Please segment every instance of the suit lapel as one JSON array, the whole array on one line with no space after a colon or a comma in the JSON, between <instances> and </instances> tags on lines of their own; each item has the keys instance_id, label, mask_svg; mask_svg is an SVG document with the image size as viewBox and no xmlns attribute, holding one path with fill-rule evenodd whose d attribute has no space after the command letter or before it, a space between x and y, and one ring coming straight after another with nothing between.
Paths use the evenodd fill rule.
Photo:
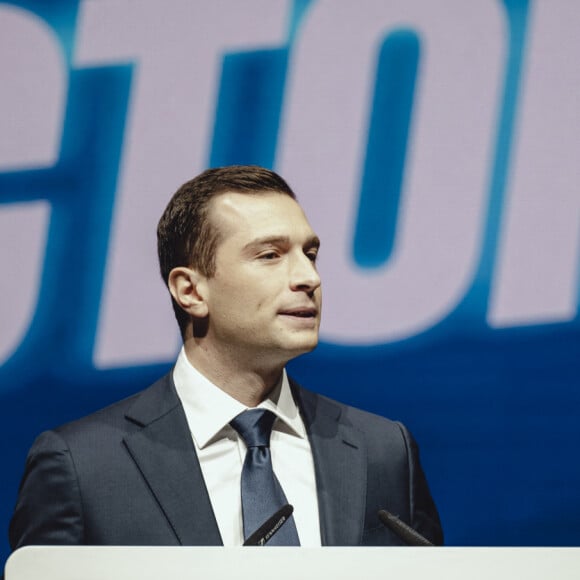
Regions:
<instances>
[{"instance_id":1,"label":"suit lapel","mask_svg":"<svg viewBox=\"0 0 580 580\"><path fill-rule=\"evenodd\" d=\"M361 433L347 423L342 414L344 407L336 403L300 388L292 384L294 394L301 409L309 436L314 460L317 485L322 545L361 545L366 501L366 450Z\"/></svg>"},{"instance_id":2,"label":"suit lapel","mask_svg":"<svg viewBox=\"0 0 580 580\"><path fill-rule=\"evenodd\" d=\"M140 396L125 416L141 428L126 436L124 442L131 456L140 470L176 535L181 545L223 545L182 406L175 391L171 378L168 374Z\"/></svg>"},{"instance_id":3,"label":"suit lapel","mask_svg":"<svg viewBox=\"0 0 580 580\"><path fill-rule=\"evenodd\" d=\"M126 418L139 427L125 437L124 443L147 483L171 526L181 545L223 545L184 412L169 374L142 394L126 414ZM366 501L366 450L361 432L350 426L342 415L344 407L323 397L302 389L291 381L294 395L301 410L310 440L315 467L322 545L361 545Z\"/></svg>"}]
</instances>

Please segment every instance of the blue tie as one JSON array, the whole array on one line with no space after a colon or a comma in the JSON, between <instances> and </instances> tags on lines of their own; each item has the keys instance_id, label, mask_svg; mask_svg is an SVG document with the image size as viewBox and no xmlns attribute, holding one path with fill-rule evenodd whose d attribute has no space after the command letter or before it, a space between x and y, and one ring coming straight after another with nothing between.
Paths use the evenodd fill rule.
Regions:
<instances>
[{"instance_id":1,"label":"blue tie","mask_svg":"<svg viewBox=\"0 0 580 580\"><path fill-rule=\"evenodd\" d=\"M247 451L241 475L241 490L244 536L245 540L254 532L271 516L284 505L288 503L284 493L273 471L269 446L272 427L276 417L274 413L265 409L252 409L243 412L232 420L230 424L239 434L246 443ZM270 540L267 545L290 546L296 546L300 545L294 519L292 516Z\"/></svg>"}]
</instances>

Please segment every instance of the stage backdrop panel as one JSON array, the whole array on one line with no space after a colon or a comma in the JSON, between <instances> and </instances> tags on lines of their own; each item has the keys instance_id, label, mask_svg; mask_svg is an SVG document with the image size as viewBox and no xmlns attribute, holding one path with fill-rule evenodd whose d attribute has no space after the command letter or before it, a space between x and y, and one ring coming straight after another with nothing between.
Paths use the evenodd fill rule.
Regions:
<instances>
[{"instance_id":1,"label":"stage backdrop panel","mask_svg":"<svg viewBox=\"0 0 580 580\"><path fill-rule=\"evenodd\" d=\"M0 3L0 444L2 448L0 522L7 528L27 450L36 434L141 389L170 369L179 347L177 327L156 265L155 226L165 204L178 186L208 166L252 162L276 169L290 182L322 241L320 267L325 294L320 348L290 364L292 374L308 388L406 423L420 442L422 457L450 545L580 545L579 417L580 322L578 317L580 230L580 4L574 0L213 0L23 0ZM9 554L4 535L0 549Z\"/></svg>"}]
</instances>

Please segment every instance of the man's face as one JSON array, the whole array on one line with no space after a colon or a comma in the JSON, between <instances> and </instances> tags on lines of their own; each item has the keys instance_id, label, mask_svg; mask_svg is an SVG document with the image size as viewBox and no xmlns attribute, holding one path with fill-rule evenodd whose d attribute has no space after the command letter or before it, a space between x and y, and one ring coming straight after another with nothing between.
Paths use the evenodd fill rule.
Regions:
<instances>
[{"instance_id":1,"label":"man's face","mask_svg":"<svg viewBox=\"0 0 580 580\"><path fill-rule=\"evenodd\" d=\"M315 266L319 242L299 205L289 196L277 193L244 194L228 192L217 196L211 203L208 216L221 235L216 251L216 270L214 276L204 280L209 317L206 345L232 357L257 357L265 364L279 364L314 348L318 341L321 301L320 279Z\"/></svg>"}]
</instances>

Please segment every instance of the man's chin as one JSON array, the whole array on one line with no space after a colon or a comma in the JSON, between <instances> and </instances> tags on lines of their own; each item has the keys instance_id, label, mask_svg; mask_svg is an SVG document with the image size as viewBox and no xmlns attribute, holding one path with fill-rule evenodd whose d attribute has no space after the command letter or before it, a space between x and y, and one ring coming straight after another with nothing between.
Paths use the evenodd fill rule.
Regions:
<instances>
[{"instance_id":1,"label":"man's chin","mask_svg":"<svg viewBox=\"0 0 580 580\"><path fill-rule=\"evenodd\" d=\"M281 361L287 362L297 357L312 351L317 347L319 341L317 329L306 332L305 330L297 332L281 332L275 336L269 346L270 353Z\"/></svg>"},{"instance_id":2,"label":"man's chin","mask_svg":"<svg viewBox=\"0 0 580 580\"><path fill-rule=\"evenodd\" d=\"M298 340L296 342L290 349L288 349L292 351L292 358L308 353L312 351L317 347L318 343L318 336L317 336L307 340L306 339Z\"/></svg>"}]
</instances>

